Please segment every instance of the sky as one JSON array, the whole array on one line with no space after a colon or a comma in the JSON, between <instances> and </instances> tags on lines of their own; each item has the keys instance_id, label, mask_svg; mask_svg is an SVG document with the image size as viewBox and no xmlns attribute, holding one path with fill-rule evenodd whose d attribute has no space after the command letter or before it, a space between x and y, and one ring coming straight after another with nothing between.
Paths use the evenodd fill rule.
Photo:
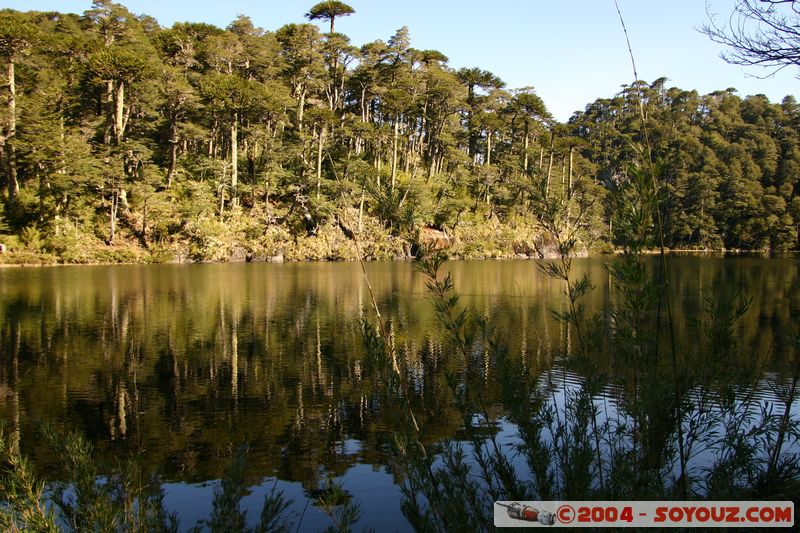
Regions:
<instances>
[{"instance_id":1,"label":"sky","mask_svg":"<svg viewBox=\"0 0 800 533\"><path fill-rule=\"evenodd\" d=\"M556 119L563 121L598 98L611 98L634 79L626 42L613 0L394 0L347 0L357 13L337 20L336 31L347 34L356 47L377 39L388 40L400 26L408 26L414 49L436 49L448 56L452 67L478 67L498 75L511 88L533 87ZM719 57L723 49L696 30L708 20L706 9L726 21L735 0L618 0L628 31L640 79L650 82L666 76L668 85L704 94L733 87L740 96L763 94L776 103L787 95L798 95L798 70L787 68L770 78L761 79L770 72L753 67L748 68L727 64ZM304 15L317 0L216 0L122 0L131 12L154 16L163 27L178 21L206 22L225 28L239 13L250 16L255 25L271 31L291 22L306 22ZM91 0L0 0L0 8L81 13L91 7ZM327 32L327 22L319 23Z\"/></svg>"}]
</instances>

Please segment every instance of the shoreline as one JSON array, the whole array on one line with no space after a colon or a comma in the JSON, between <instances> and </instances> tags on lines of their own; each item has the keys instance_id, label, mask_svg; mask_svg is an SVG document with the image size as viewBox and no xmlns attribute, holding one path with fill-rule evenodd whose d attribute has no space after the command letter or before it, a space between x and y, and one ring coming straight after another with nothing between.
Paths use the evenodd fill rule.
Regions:
<instances>
[{"instance_id":1,"label":"shoreline","mask_svg":"<svg viewBox=\"0 0 800 533\"><path fill-rule=\"evenodd\" d=\"M16 263L2 261L6 257L13 257L16 252L4 252L0 257L0 269L10 268L34 268L76 266L149 265L236 264L246 264L317 263L337 263L358 262L358 259L341 259L293 260L289 259L261 260L252 261L238 259L223 261L174 260L161 262L146 261L124 262L103 262L99 261L91 262L28 262ZM793 257L800 254L800 250L794 250L774 252L767 250L719 249L709 250L683 249L665 249L666 255L692 255L701 256L720 255L724 257L731 256L756 256L767 258ZM519 254L504 256L474 256L465 257L459 256L449 257L447 261L476 261L547 260L558 259L557 255L549 254L543 257ZM591 252L572 256L576 258L612 257L622 255L622 250L615 250L610 252ZM365 262L406 262L415 261L415 256L379 259L365 258ZM660 249L642 251L646 255L660 255ZM23 255L31 255L28 251Z\"/></svg>"}]
</instances>

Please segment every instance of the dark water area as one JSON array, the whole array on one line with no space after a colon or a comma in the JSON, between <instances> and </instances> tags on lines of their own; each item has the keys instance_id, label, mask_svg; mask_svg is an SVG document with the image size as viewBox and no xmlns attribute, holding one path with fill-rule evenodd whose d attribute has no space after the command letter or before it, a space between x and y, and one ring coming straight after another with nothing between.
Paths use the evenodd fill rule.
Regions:
<instances>
[{"instance_id":1,"label":"dark water area","mask_svg":"<svg viewBox=\"0 0 800 533\"><path fill-rule=\"evenodd\" d=\"M379 380L375 380L363 344L360 319L375 320L369 293L358 263L240 264L98 266L0 270L0 416L19 439L21 449L45 472L54 471L60 460L41 442L39 422L85 434L103 458L133 457L148 470L157 471L165 482L166 504L178 511L184 528L209 515L212 486L239 444L248 443L247 477L253 491L242 504L256 520L264 493L277 483L295 502L291 510L303 515L302 531L330 526L330 520L312 506L305 509L308 494L330 478L338 479L362 506L361 525L387 531L408 529L399 508L401 476L392 464L393 419ZM671 257L668 262L678 336L686 350L697 340L692 320L702 316L706 297L724 298L740 292L752 300L747 315L735 325L740 347L731 364L754 358L767 375L780 378L788 372L786 330L800 318L800 262L797 258L709 257ZM551 314L566 305L562 284L541 274L535 261L447 262L464 303L492 321L512 356L520 358L528 368L544 371L558 367L560 354L570 352L575 335ZM422 277L409 262L366 264L380 311L404 360L426 443L459 436L460 421L445 390L444 373L459 373L458 362L448 357ZM574 261L575 274L587 274L595 288L585 299L587 310L608 318L608 309L618 296L605 266L615 258L589 258ZM487 373L485 386L488 398L496 385Z\"/></svg>"}]
</instances>

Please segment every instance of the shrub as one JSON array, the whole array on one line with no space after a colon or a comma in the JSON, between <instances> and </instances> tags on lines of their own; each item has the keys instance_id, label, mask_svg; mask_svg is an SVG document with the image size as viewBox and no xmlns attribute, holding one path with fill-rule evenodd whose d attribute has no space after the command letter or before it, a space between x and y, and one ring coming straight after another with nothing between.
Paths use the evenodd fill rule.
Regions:
<instances>
[{"instance_id":1,"label":"shrub","mask_svg":"<svg viewBox=\"0 0 800 533\"><path fill-rule=\"evenodd\" d=\"M37 227L33 226L27 226L21 230L19 238L21 242L25 247L26 250L30 252L38 252L42 250L43 246L43 242L41 233Z\"/></svg>"},{"instance_id":2,"label":"shrub","mask_svg":"<svg viewBox=\"0 0 800 533\"><path fill-rule=\"evenodd\" d=\"M224 261L229 258L238 242L236 230L230 225L216 218L204 217L186 224L185 232L189 238L189 254L195 261Z\"/></svg>"}]
</instances>

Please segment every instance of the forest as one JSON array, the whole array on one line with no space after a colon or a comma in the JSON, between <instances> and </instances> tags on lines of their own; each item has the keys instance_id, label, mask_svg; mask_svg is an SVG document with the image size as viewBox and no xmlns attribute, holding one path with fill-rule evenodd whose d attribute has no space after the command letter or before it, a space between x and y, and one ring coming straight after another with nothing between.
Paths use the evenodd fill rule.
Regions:
<instances>
[{"instance_id":1,"label":"forest","mask_svg":"<svg viewBox=\"0 0 800 533\"><path fill-rule=\"evenodd\" d=\"M443 51L414 49L406 26L387 39L359 45L334 29L337 18L359 15L343 2L321 2L305 14L309 22L286 24L274 32L265 31L241 14L224 29L203 23L176 23L170 28L108 0L96 0L84 14L0 11L0 51L3 81L0 90L0 263L55 263L387 259L408 257L429 240L447 246L451 257L478 258L552 255L554 244L542 224L549 205L561 205L560 226L573 235L580 253L613 252L625 238L615 224L622 211L631 209L629 183L646 150L656 165L664 244L671 249L795 250L800 238L800 107L792 95L775 104L762 95L741 97L733 87L707 94L668 86L668 78L624 84L619 94L595 100L564 123L556 122L532 87L509 89L499 77L482 67L453 69Z\"/></svg>"}]
</instances>

